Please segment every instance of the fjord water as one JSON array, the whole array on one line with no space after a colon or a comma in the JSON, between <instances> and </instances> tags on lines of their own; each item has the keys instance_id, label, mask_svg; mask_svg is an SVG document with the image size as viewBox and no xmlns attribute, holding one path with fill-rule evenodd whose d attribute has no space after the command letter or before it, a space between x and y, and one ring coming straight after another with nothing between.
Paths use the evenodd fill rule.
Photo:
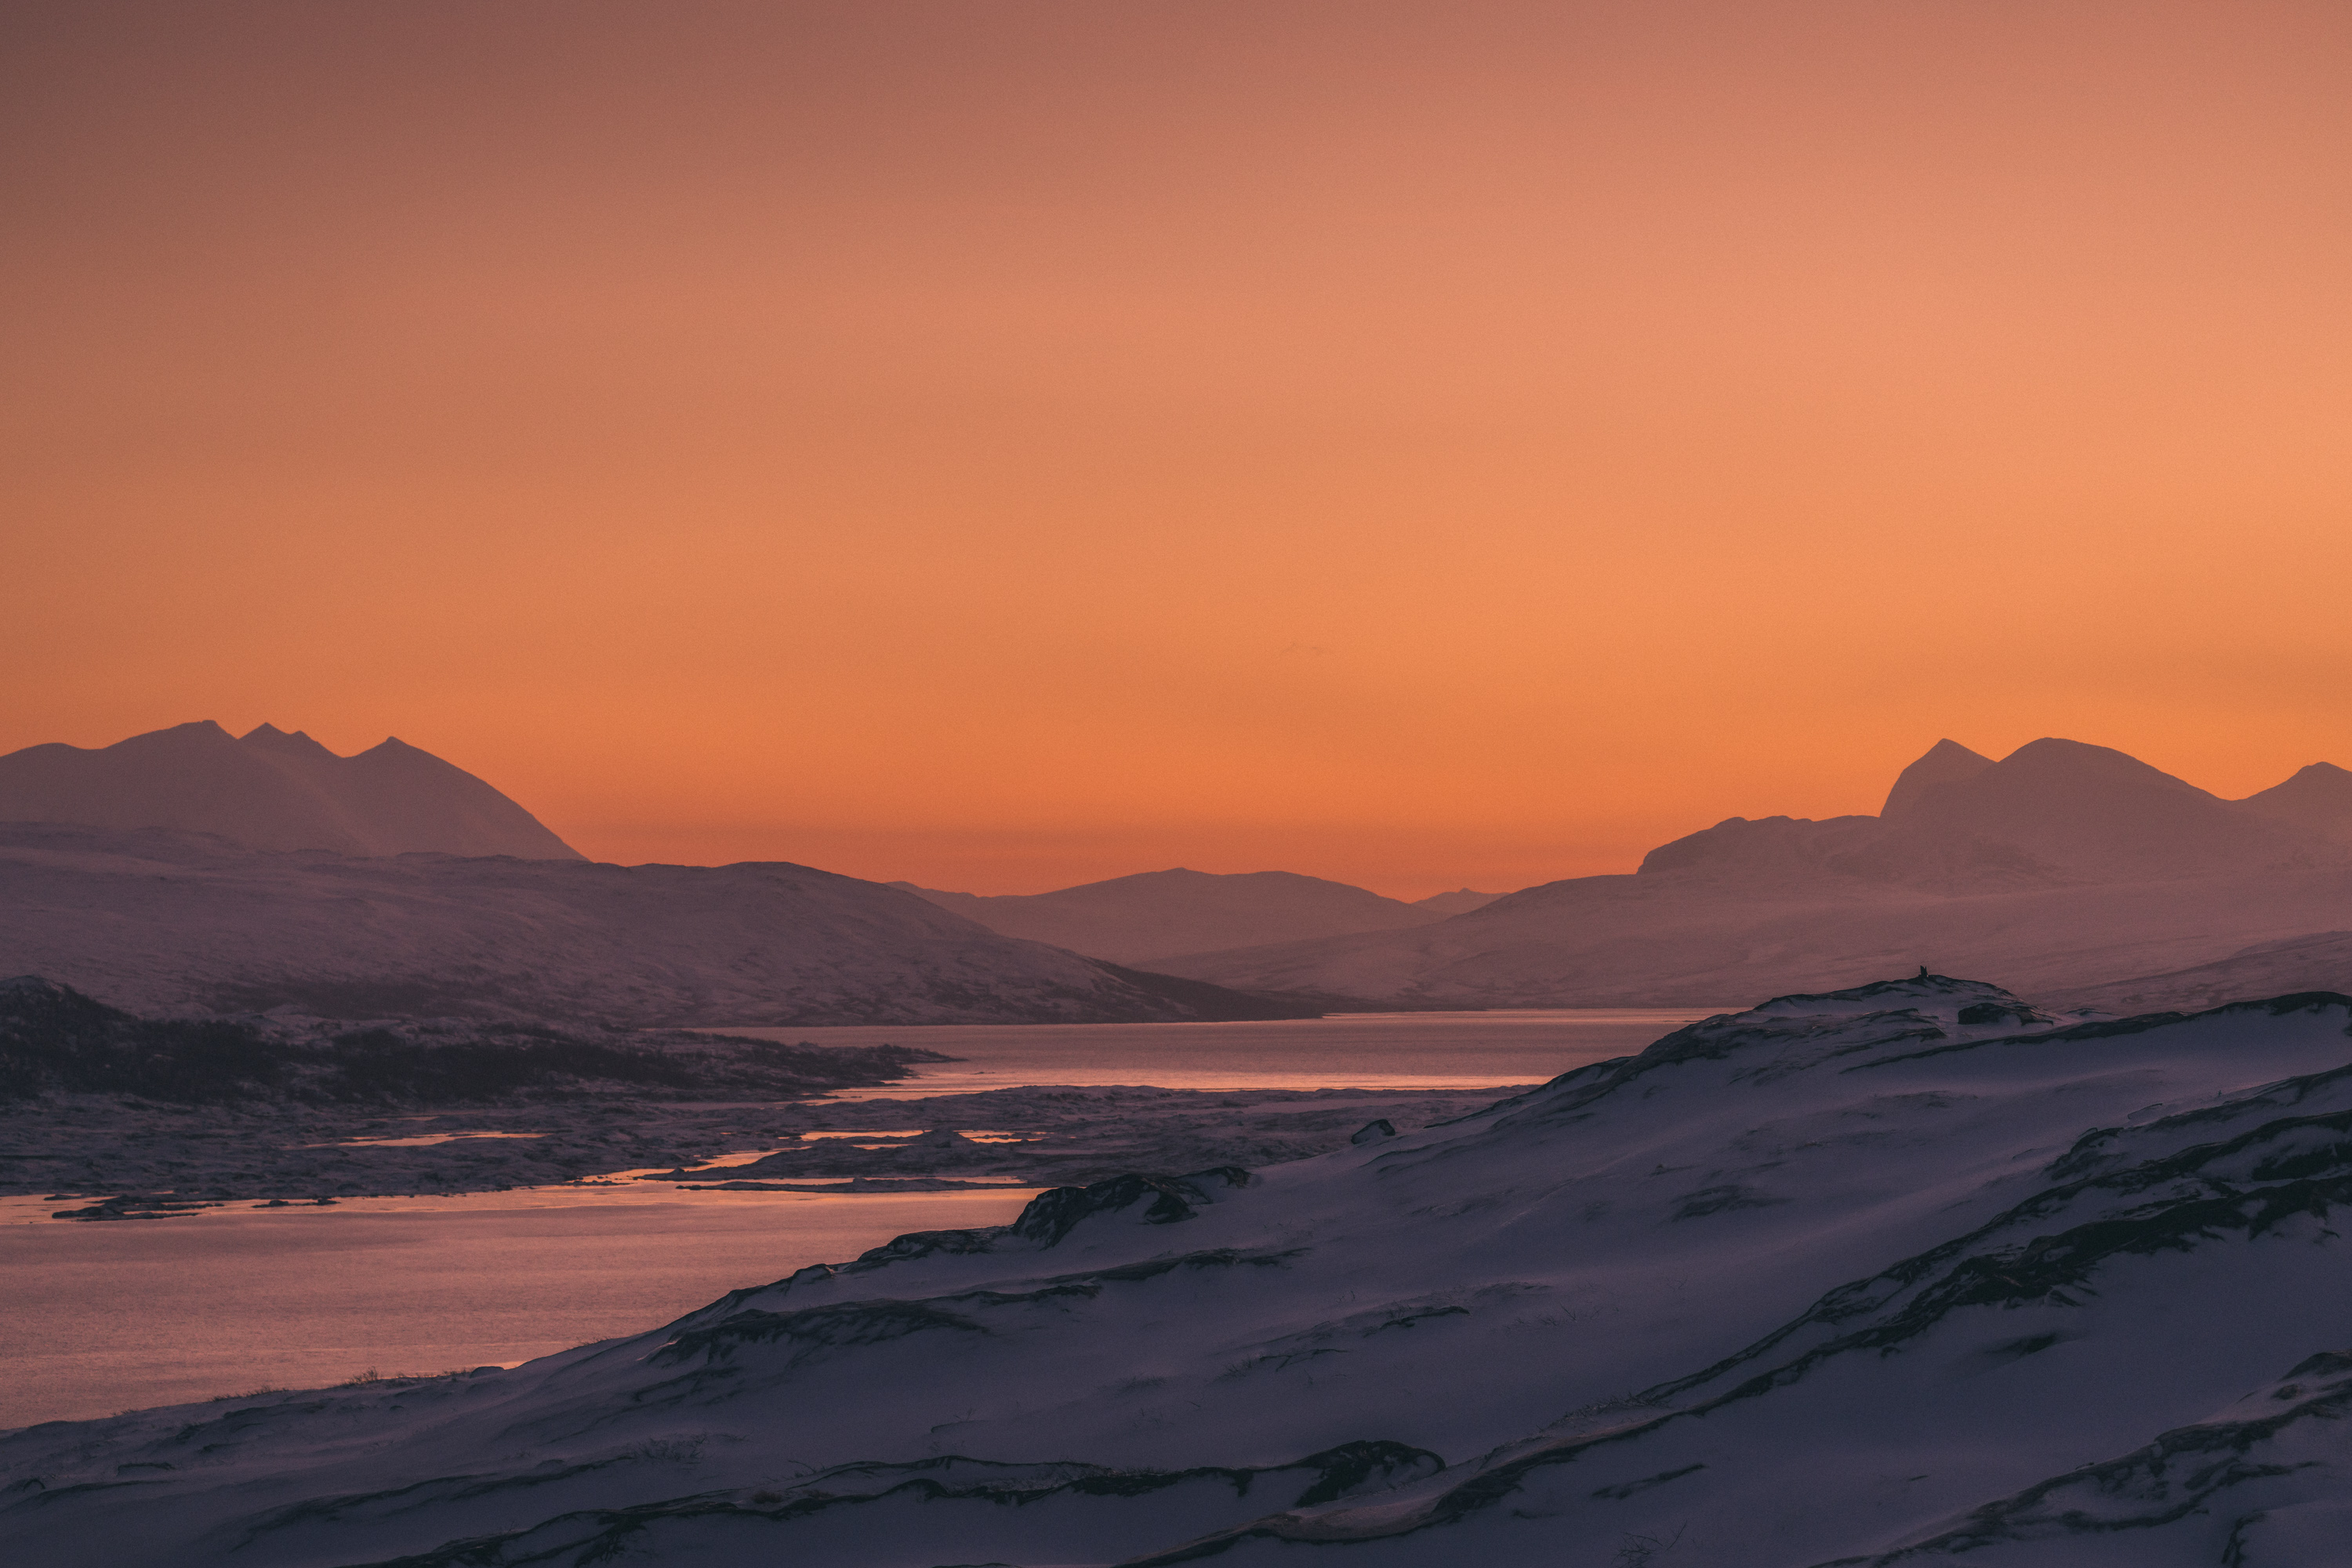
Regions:
<instances>
[{"instance_id":1,"label":"fjord water","mask_svg":"<svg viewBox=\"0 0 2352 1568\"><path fill-rule=\"evenodd\" d=\"M48 1221L54 1201L0 1199L0 1429L274 1387L323 1387L374 1371L388 1376L510 1363L668 1321L737 1287L772 1281L810 1262L845 1259L908 1231L992 1226L1011 1220L1034 1191L839 1195L707 1192L621 1186L533 1189L425 1198L348 1199L336 1207L264 1210L239 1205L186 1218L91 1224Z\"/></svg>"},{"instance_id":2,"label":"fjord water","mask_svg":"<svg viewBox=\"0 0 2352 1568\"><path fill-rule=\"evenodd\" d=\"M903 1045L932 1050L961 1059L925 1066L899 1084L845 1092L840 1098L898 1099L1036 1085L1144 1085L1187 1089L1334 1088L1436 1089L1534 1084L1588 1063L1637 1052L1664 1033L1727 1007L1663 1009L1528 1009L1329 1015L1319 1018L1221 1023L737 1028L726 1034L835 1046Z\"/></svg>"},{"instance_id":3,"label":"fjord water","mask_svg":"<svg viewBox=\"0 0 2352 1568\"><path fill-rule=\"evenodd\" d=\"M56 1201L0 1199L0 1428L194 1400L264 1386L319 1387L375 1370L388 1375L517 1362L613 1335L641 1331L738 1288L773 1281L809 1263L843 1260L908 1231L998 1225L1014 1216L1033 1191L870 1194L688 1192L666 1185L614 1184L430 1197L350 1199L331 1208L229 1206L179 1219L89 1224L51 1220ZM1234 1088L1505 1089L1536 1083L1585 1063L1634 1052L1702 1009L1364 1015L1241 1024L796 1028L729 1031L841 1046L894 1041L954 1056L901 1084L852 1091L856 1099L912 1098L1038 1084Z\"/></svg>"}]
</instances>

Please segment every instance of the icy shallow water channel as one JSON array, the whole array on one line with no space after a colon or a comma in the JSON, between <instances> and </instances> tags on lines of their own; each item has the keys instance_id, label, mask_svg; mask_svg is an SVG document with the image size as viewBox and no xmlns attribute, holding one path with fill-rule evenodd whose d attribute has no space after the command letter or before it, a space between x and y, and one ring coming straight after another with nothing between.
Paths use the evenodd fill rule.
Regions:
<instances>
[{"instance_id":1,"label":"icy shallow water channel","mask_svg":"<svg viewBox=\"0 0 2352 1568\"><path fill-rule=\"evenodd\" d=\"M183 1218L95 1225L47 1223L57 1201L0 1198L0 1428L212 1397L264 1386L320 1387L374 1370L386 1375L519 1362L601 1338L644 1331L739 1287L773 1281L811 1262L844 1260L907 1231L993 1225L1011 1219L1034 1191L823 1194L698 1191L622 1183L428 1197L346 1199L332 1207L226 1207ZM1250 1024L730 1030L826 1044L915 1044L963 1059L926 1068L915 1080L840 1097L894 1100L1034 1085L1434 1089L1535 1083L1587 1062L1631 1053L1701 1011L1618 1011L1382 1015Z\"/></svg>"}]
</instances>

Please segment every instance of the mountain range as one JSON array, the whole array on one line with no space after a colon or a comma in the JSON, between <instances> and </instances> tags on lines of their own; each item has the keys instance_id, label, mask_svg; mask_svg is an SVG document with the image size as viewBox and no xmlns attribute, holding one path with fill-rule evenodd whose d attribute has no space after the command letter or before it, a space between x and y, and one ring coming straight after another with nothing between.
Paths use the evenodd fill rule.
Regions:
<instances>
[{"instance_id":1,"label":"mountain range","mask_svg":"<svg viewBox=\"0 0 2352 1568\"><path fill-rule=\"evenodd\" d=\"M2352 984L2336 946L2312 939L2352 926L2352 773L2323 763L2248 800L2226 801L2112 749L2045 737L1997 762L1945 740L1901 773L1879 814L1822 820L1734 817L1652 850L1634 874L1577 878L1527 889L1433 925L1164 958L1159 967L1226 985L1418 1007L1717 1005L1727 995L1849 984L1899 964L2008 974L2040 994L2168 1005L2290 984Z\"/></svg>"},{"instance_id":2,"label":"mountain range","mask_svg":"<svg viewBox=\"0 0 2352 1568\"><path fill-rule=\"evenodd\" d=\"M2308 1568L2343 1561L2352 1517L2352 1258L2333 1210L2352 1201L2352 996L2314 993L2121 1021L2062 1024L1998 986L1925 974L1725 1014L1457 1119L1401 1134L1374 1121L1336 1153L1255 1169L1142 1172L1042 1193L1010 1226L925 1233L732 1291L674 1321L531 1362L47 1424L0 1436L0 1529L22 1561L155 1568L522 1568L522 1564L1093 1565L1359 1563L1388 1568Z\"/></svg>"},{"instance_id":3,"label":"mountain range","mask_svg":"<svg viewBox=\"0 0 2352 1568\"><path fill-rule=\"evenodd\" d=\"M393 737L355 756L340 756L300 731L289 733L265 723L240 738L206 720L145 733L99 749L45 743L0 755L0 822L62 823L121 829L164 828L213 835L256 850L327 850L352 856L389 856L413 852L575 860L583 858L514 801L474 775Z\"/></svg>"},{"instance_id":4,"label":"mountain range","mask_svg":"<svg viewBox=\"0 0 2352 1568\"><path fill-rule=\"evenodd\" d=\"M788 863L626 867L575 860L248 852L211 835L0 823L0 973L39 973L120 1008L144 1013L294 1011L338 1018L437 1016L646 1026L1197 1020L1295 1016L1316 1009L1123 968L1041 943L1003 937L893 888Z\"/></svg>"},{"instance_id":5,"label":"mountain range","mask_svg":"<svg viewBox=\"0 0 2352 1568\"><path fill-rule=\"evenodd\" d=\"M239 739L205 722L92 750L41 745L0 757L1 972L37 972L139 1010L268 1005L594 1017L646 1025L1281 1016L1324 1010L1717 1005L1724 996L1845 985L1895 965L2009 974L2039 994L2116 1010L2217 1002L2251 992L2352 984L2352 773L2320 763L2246 800L2227 801L2111 749L2046 737L1996 761L1947 739L1902 771L1875 816L1732 818L1653 849L1633 874L1569 879L1496 897L1464 890L1413 904L1297 873L1150 872L1037 895L989 897L863 881L782 863L714 868L589 866L520 807L478 779L394 740L350 759L266 725Z\"/></svg>"},{"instance_id":6,"label":"mountain range","mask_svg":"<svg viewBox=\"0 0 2352 1568\"><path fill-rule=\"evenodd\" d=\"M978 895L926 889L904 881L890 883L1003 934L1029 938L1123 963L1150 963L1168 955L1425 925L1481 906L1498 896L1464 889L1407 903L1343 883L1283 871L1219 874L1176 868L1132 875L1035 895Z\"/></svg>"}]
</instances>

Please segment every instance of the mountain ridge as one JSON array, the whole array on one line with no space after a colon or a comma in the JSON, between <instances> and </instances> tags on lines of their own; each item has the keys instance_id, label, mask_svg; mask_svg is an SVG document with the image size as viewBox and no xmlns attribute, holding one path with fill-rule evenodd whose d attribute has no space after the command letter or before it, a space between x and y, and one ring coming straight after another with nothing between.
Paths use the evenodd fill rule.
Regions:
<instances>
[{"instance_id":1,"label":"mountain ridge","mask_svg":"<svg viewBox=\"0 0 2352 1568\"><path fill-rule=\"evenodd\" d=\"M395 857L349 857L320 850L256 852L212 837L154 828L126 832L65 825L0 824L0 973L40 973L111 1005L143 1014L241 1013L288 1007L328 1017L446 1016L530 1019L639 1027L863 1024L1158 1021L1312 1016L1321 1007L1113 965L1044 944L1007 937L884 885L781 861L721 867L643 866L415 852Z\"/></svg>"},{"instance_id":2,"label":"mountain ridge","mask_svg":"<svg viewBox=\"0 0 2352 1568\"><path fill-rule=\"evenodd\" d=\"M0 821L68 824L120 830L155 828L213 834L251 850L317 849L367 857L424 852L575 860L585 858L513 800L477 776L394 737L351 757L339 756L302 731L283 731L267 722L237 738L209 719L147 732L98 749L47 742L0 755Z\"/></svg>"},{"instance_id":3,"label":"mountain ridge","mask_svg":"<svg viewBox=\"0 0 2352 1568\"><path fill-rule=\"evenodd\" d=\"M1570 879L1523 889L1442 922L1413 929L1169 956L1160 967L1232 986L1354 996L1405 1006L1505 1007L1710 1004L1726 994L1828 989L1898 963L1960 972L2001 970L2052 996L2114 985L2153 1005L2170 994L2158 979L2176 973L2181 1000L2212 995L2218 974L2188 973L2248 948L2341 929L2352 891L2352 847L2251 799L2228 802L2110 748L2044 737L1994 763L1946 740L1903 772L1893 816L1730 818L1654 849L1635 873ZM2259 973L2285 984L2352 986L2324 944L2299 950L2311 968L2264 964ZM2331 810L2337 780L2305 768L2304 793Z\"/></svg>"},{"instance_id":4,"label":"mountain ridge","mask_svg":"<svg viewBox=\"0 0 2352 1568\"><path fill-rule=\"evenodd\" d=\"M910 882L889 883L1007 935L1025 937L1118 963L1150 963L1161 956L1199 951L1202 940L1233 947L1412 926L1440 921L1492 898L1466 889L1413 902L1391 899L1351 885L1281 870L1219 875L1176 868L1115 878L1034 895L978 895L926 889Z\"/></svg>"}]
</instances>

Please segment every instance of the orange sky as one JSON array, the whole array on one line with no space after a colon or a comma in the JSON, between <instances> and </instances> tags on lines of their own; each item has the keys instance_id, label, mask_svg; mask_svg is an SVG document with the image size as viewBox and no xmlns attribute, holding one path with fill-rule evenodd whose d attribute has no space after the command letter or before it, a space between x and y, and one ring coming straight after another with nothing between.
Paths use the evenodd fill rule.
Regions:
<instances>
[{"instance_id":1,"label":"orange sky","mask_svg":"<svg viewBox=\"0 0 2352 1568\"><path fill-rule=\"evenodd\" d=\"M1995 755L2044 732L2119 746L2221 793L2242 795L2322 756L2352 764L2346 597L2352 539L2352 7L2324 3L1226 3L113 5L0 11L0 232L7 614L0 618L0 745L100 742L189 718L301 727L347 752L394 732L491 779L589 854L619 860L774 858L975 891L1027 891L1160 866L1310 871L1405 896L1630 868L1644 847L1727 816L1874 810L1895 768L1945 733Z\"/></svg>"}]
</instances>

